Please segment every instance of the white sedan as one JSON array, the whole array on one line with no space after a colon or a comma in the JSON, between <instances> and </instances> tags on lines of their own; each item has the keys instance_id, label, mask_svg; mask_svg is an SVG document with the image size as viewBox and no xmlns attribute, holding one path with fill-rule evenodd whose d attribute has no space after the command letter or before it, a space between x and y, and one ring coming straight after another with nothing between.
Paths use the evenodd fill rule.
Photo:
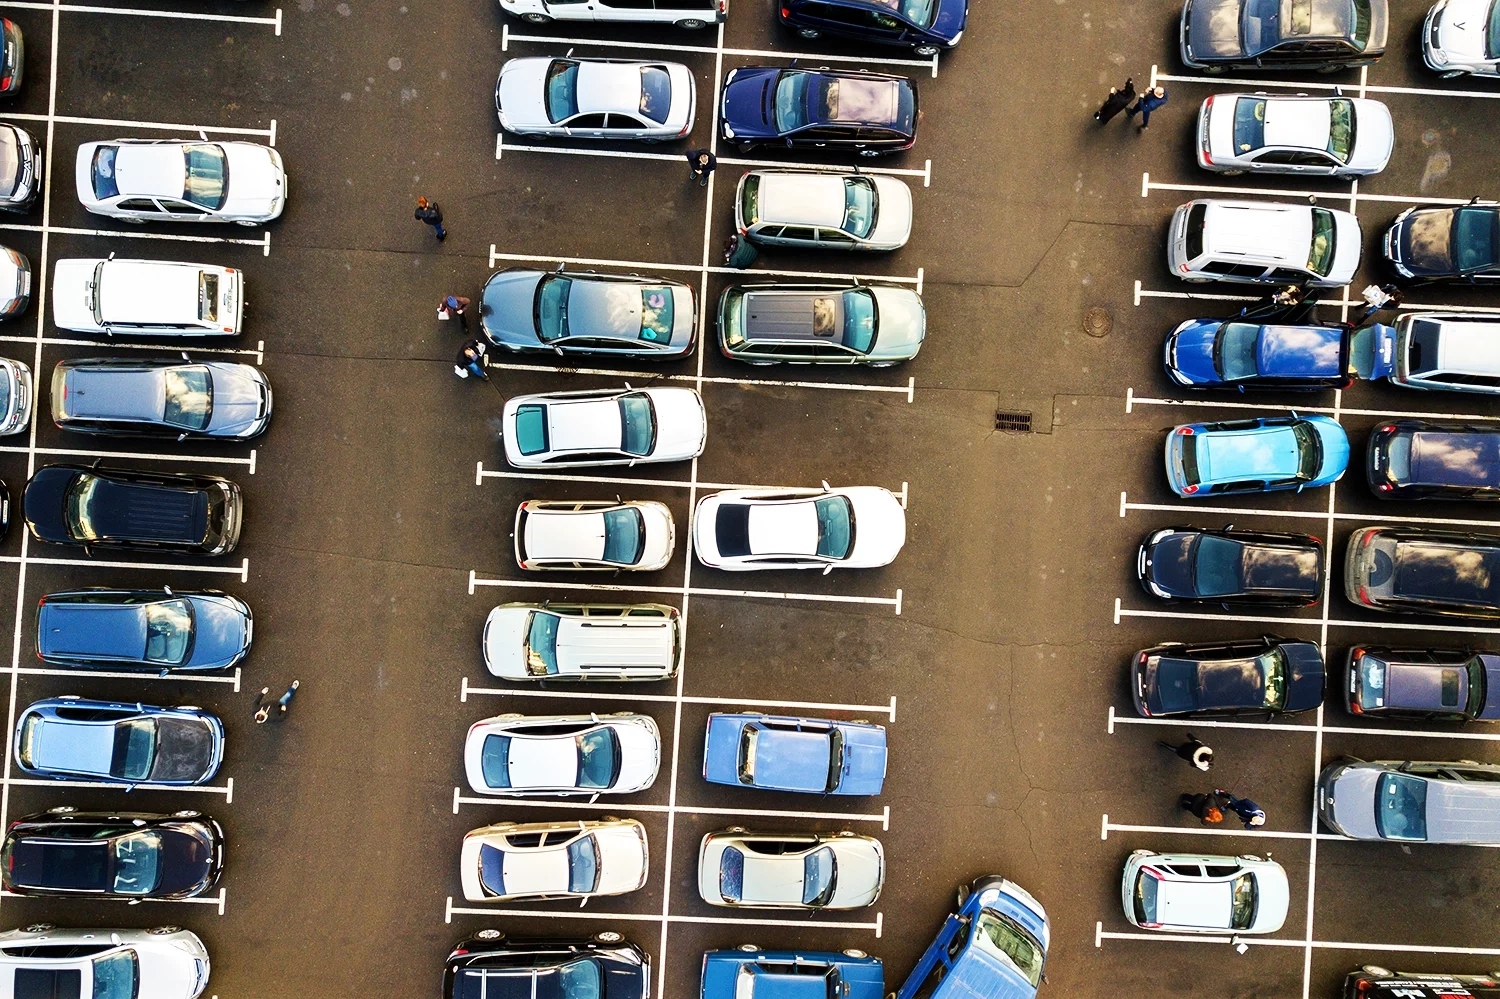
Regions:
<instances>
[{"instance_id":1,"label":"white sedan","mask_svg":"<svg viewBox=\"0 0 1500 999\"><path fill-rule=\"evenodd\" d=\"M608 819L601 821L520 824L502 823L473 830L465 835L461 850L461 883L466 901L539 900L625 894L643 887L648 875L648 850L645 826L634 820Z\"/></svg>"},{"instance_id":2,"label":"white sedan","mask_svg":"<svg viewBox=\"0 0 1500 999\"><path fill-rule=\"evenodd\" d=\"M1422 34L1423 56L1427 66L1445 77L1454 77L1466 74L1491 77L1500 76L1500 26L1496 9L1500 0L1441 0L1428 11Z\"/></svg>"},{"instance_id":3,"label":"white sedan","mask_svg":"<svg viewBox=\"0 0 1500 999\"><path fill-rule=\"evenodd\" d=\"M75 171L78 198L89 212L130 221L182 221L233 222L254 226L280 217L285 204L287 185L281 157L274 148L244 141L223 142L133 139L87 142L78 147Z\"/></svg>"},{"instance_id":4,"label":"white sedan","mask_svg":"<svg viewBox=\"0 0 1500 999\"><path fill-rule=\"evenodd\" d=\"M1380 173L1389 161L1394 145L1394 130L1389 109L1377 100L1339 97L1273 96L1264 94L1234 93L1211 95L1201 104L1198 125L1198 163L1202 168L1219 173L1306 174L1324 176L1362 176Z\"/></svg>"},{"instance_id":5,"label":"white sedan","mask_svg":"<svg viewBox=\"0 0 1500 999\"><path fill-rule=\"evenodd\" d=\"M1276 932L1283 926L1289 906L1289 885L1286 873L1278 863L1251 856L1187 855L1165 855L1138 849L1127 859L1122 878L1122 903L1127 921L1140 928L1170 932L1263 934Z\"/></svg>"},{"instance_id":6,"label":"white sedan","mask_svg":"<svg viewBox=\"0 0 1500 999\"><path fill-rule=\"evenodd\" d=\"M659 501L560 501L526 500L518 507L513 534L516 560L520 568L535 570L659 570L669 563L675 548L675 527L669 507Z\"/></svg>"},{"instance_id":7,"label":"white sedan","mask_svg":"<svg viewBox=\"0 0 1500 999\"><path fill-rule=\"evenodd\" d=\"M845 831L832 835L808 834L756 834L735 828L705 835L701 843L698 868L700 896L712 905L812 909L852 909L874 904L882 888L885 871L882 845L874 838Z\"/></svg>"},{"instance_id":8,"label":"white sedan","mask_svg":"<svg viewBox=\"0 0 1500 999\"><path fill-rule=\"evenodd\" d=\"M692 131L695 113L695 83L692 73L680 63L587 59L528 57L512 59L503 64L496 87L496 104L501 128L516 134L652 141L680 139Z\"/></svg>"},{"instance_id":9,"label":"white sedan","mask_svg":"<svg viewBox=\"0 0 1500 999\"><path fill-rule=\"evenodd\" d=\"M733 571L796 569L871 568L887 565L895 559L905 542L905 516L901 502L887 489L867 486L833 489L825 482L822 489L783 491L730 490L709 495L699 502L695 516L693 544L700 560L707 566Z\"/></svg>"},{"instance_id":10,"label":"white sedan","mask_svg":"<svg viewBox=\"0 0 1500 999\"><path fill-rule=\"evenodd\" d=\"M210 959L202 940L194 933L169 925L150 928L61 928L45 923L34 923L29 926L0 933L0 979L5 997L89 995L96 999L121 999L138 996L154 999L196 999L204 992L210 976Z\"/></svg>"},{"instance_id":11,"label":"white sedan","mask_svg":"<svg viewBox=\"0 0 1500 999\"><path fill-rule=\"evenodd\" d=\"M502 435L507 461L517 468L579 467L690 460L702 454L707 438L707 417L699 392L688 388L655 388L627 390L592 390L519 396L506 401L502 417Z\"/></svg>"},{"instance_id":12,"label":"white sedan","mask_svg":"<svg viewBox=\"0 0 1500 999\"><path fill-rule=\"evenodd\" d=\"M596 715L532 716L509 714L476 722L469 730L465 746L465 767L469 785L477 793L498 795L631 793L649 788L657 776L661 747L658 729L652 717L627 712L602 718Z\"/></svg>"}]
</instances>

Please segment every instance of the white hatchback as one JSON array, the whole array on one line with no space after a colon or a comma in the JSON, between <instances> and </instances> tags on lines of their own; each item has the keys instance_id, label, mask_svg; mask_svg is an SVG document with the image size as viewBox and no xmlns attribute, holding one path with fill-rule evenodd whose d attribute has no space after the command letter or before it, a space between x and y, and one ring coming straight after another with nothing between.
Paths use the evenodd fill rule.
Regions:
<instances>
[{"instance_id":1,"label":"white hatchback","mask_svg":"<svg viewBox=\"0 0 1500 999\"><path fill-rule=\"evenodd\" d=\"M1303 204L1210 199L1193 201L1178 207L1172 219L1167 246L1167 266L1177 278L1194 283L1217 281L1338 288L1349 283L1358 269L1362 253L1362 235L1357 218L1351 212Z\"/></svg>"},{"instance_id":2,"label":"white hatchback","mask_svg":"<svg viewBox=\"0 0 1500 999\"><path fill-rule=\"evenodd\" d=\"M700 896L712 905L769 908L827 909L853 909L873 904L880 894L885 874L883 847L877 839L846 831L833 834L752 834L738 827L705 835L701 843L698 870Z\"/></svg>"},{"instance_id":3,"label":"white hatchback","mask_svg":"<svg viewBox=\"0 0 1500 999\"><path fill-rule=\"evenodd\" d=\"M239 335L243 311L243 271L209 264L115 258L63 258L56 263L52 296L55 324L62 329L88 333L173 336L190 335Z\"/></svg>"},{"instance_id":4,"label":"white hatchback","mask_svg":"<svg viewBox=\"0 0 1500 999\"><path fill-rule=\"evenodd\" d=\"M279 218L286 202L287 184L281 157L275 148L245 141L220 142L172 140L120 139L82 143L78 149L75 167L76 194L87 211L129 221L180 221L233 222L251 226Z\"/></svg>"},{"instance_id":5,"label":"white hatchback","mask_svg":"<svg viewBox=\"0 0 1500 999\"><path fill-rule=\"evenodd\" d=\"M0 933L0 994L7 997L27 995L80 995L80 983L89 983L88 994L96 998L141 996L153 999L197 999L207 987L211 965L206 947L196 934L176 927L92 929L59 927L40 923ZM31 987L41 991L26 990L27 978Z\"/></svg>"},{"instance_id":6,"label":"white hatchback","mask_svg":"<svg viewBox=\"0 0 1500 999\"><path fill-rule=\"evenodd\" d=\"M470 787L479 794L502 795L635 793L651 787L658 773L661 746L658 728L650 716L625 712L601 718L597 715L531 716L508 714L475 722L468 732L465 747L465 770Z\"/></svg>"},{"instance_id":7,"label":"white hatchback","mask_svg":"<svg viewBox=\"0 0 1500 999\"><path fill-rule=\"evenodd\" d=\"M698 504L694 522L694 549L706 566L733 571L796 569L871 568L887 565L895 559L905 542L905 516L901 502L888 489L867 486L833 489L825 482L822 489L779 491L729 490L705 496Z\"/></svg>"},{"instance_id":8,"label":"white hatchback","mask_svg":"<svg viewBox=\"0 0 1500 999\"><path fill-rule=\"evenodd\" d=\"M638 390L589 390L513 397L506 402L502 416L502 436L507 462L518 468L563 468L691 460L703 453L707 431L706 413L699 393L694 389L669 387Z\"/></svg>"},{"instance_id":9,"label":"white hatchback","mask_svg":"<svg viewBox=\"0 0 1500 999\"><path fill-rule=\"evenodd\" d=\"M1500 25L1496 22L1498 0L1441 0L1428 11L1422 31L1423 58L1427 66L1445 77L1454 77L1466 74L1491 77L1500 76Z\"/></svg>"},{"instance_id":10,"label":"white hatchback","mask_svg":"<svg viewBox=\"0 0 1500 999\"><path fill-rule=\"evenodd\" d=\"M1198 163L1203 169L1226 174L1250 173L1355 176L1379 174L1387 165L1395 143L1392 118L1388 107L1377 100L1233 93L1211 95L1201 104L1198 123Z\"/></svg>"},{"instance_id":11,"label":"white hatchback","mask_svg":"<svg viewBox=\"0 0 1500 999\"><path fill-rule=\"evenodd\" d=\"M1264 934L1276 932L1283 926L1289 906L1289 885L1286 873L1278 863L1251 856L1166 855L1138 849L1127 859L1122 878L1122 904L1127 921L1140 928L1170 932Z\"/></svg>"},{"instance_id":12,"label":"white hatchback","mask_svg":"<svg viewBox=\"0 0 1500 999\"><path fill-rule=\"evenodd\" d=\"M612 820L522 824L502 823L473 830L465 835L461 850L461 884L466 901L536 900L591 897L623 894L643 888L648 874L648 848L645 827L636 820Z\"/></svg>"},{"instance_id":13,"label":"white hatchback","mask_svg":"<svg viewBox=\"0 0 1500 999\"><path fill-rule=\"evenodd\" d=\"M591 59L528 57L512 59L503 64L496 87L496 105L501 127L515 134L629 140L655 142L682 138L691 132L696 112L695 80L686 66L679 63Z\"/></svg>"},{"instance_id":14,"label":"white hatchback","mask_svg":"<svg viewBox=\"0 0 1500 999\"><path fill-rule=\"evenodd\" d=\"M584 570L658 570L669 564L675 548L675 527L669 507L658 501L559 501L527 500L518 507L513 535L516 560L520 568L536 570L561 569Z\"/></svg>"}]
</instances>

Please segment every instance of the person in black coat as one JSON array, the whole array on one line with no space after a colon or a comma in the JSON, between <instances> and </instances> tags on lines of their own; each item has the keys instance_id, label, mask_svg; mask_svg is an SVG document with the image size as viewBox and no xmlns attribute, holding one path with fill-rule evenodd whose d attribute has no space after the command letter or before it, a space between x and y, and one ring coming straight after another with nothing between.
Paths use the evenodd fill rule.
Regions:
<instances>
[{"instance_id":1,"label":"person in black coat","mask_svg":"<svg viewBox=\"0 0 1500 999\"><path fill-rule=\"evenodd\" d=\"M1224 801L1219 791L1212 794L1200 793L1196 794L1184 793L1179 797L1179 807L1197 817L1202 825L1210 825L1222 822Z\"/></svg>"},{"instance_id":2,"label":"person in black coat","mask_svg":"<svg viewBox=\"0 0 1500 999\"><path fill-rule=\"evenodd\" d=\"M1109 94L1101 106L1094 114L1094 119L1102 124L1107 122L1127 108L1136 97L1136 93L1133 82L1133 78L1128 78L1122 88L1111 88Z\"/></svg>"},{"instance_id":3,"label":"person in black coat","mask_svg":"<svg viewBox=\"0 0 1500 999\"><path fill-rule=\"evenodd\" d=\"M1191 733L1187 733L1185 742L1179 745L1175 745L1162 741L1157 741L1158 746L1170 751L1196 769L1205 772L1209 770L1213 761L1213 750L1199 740Z\"/></svg>"}]
</instances>

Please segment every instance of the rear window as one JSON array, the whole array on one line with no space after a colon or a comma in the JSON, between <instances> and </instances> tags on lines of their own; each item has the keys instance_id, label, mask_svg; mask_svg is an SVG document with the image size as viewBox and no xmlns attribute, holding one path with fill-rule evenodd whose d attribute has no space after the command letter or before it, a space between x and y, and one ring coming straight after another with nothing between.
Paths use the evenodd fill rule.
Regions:
<instances>
[{"instance_id":1,"label":"rear window","mask_svg":"<svg viewBox=\"0 0 1500 999\"><path fill-rule=\"evenodd\" d=\"M1204 253L1204 231L1207 205L1200 203L1192 206L1189 210L1186 222L1186 257L1189 262L1195 260Z\"/></svg>"},{"instance_id":2,"label":"rear window","mask_svg":"<svg viewBox=\"0 0 1500 999\"><path fill-rule=\"evenodd\" d=\"M570 60L554 60L549 67L546 78L546 91L545 95L546 111L550 121L556 123L578 114L577 93L577 85L578 63ZM644 105L645 99L644 95L642 99Z\"/></svg>"},{"instance_id":3,"label":"rear window","mask_svg":"<svg viewBox=\"0 0 1500 999\"><path fill-rule=\"evenodd\" d=\"M526 649L526 664L528 674L532 676L555 675L558 671L556 649L559 618L553 614L542 612L533 612L530 616Z\"/></svg>"},{"instance_id":4,"label":"rear window","mask_svg":"<svg viewBox=\"0 0 1500 999\"><path fill-rule=\"evenodd\" d=\"M1233 131L1235 151L1239 153L1249 152L1264 145L1264 127L1266 99L1242 97L1236 100Z\"/></svg>"},{"instance_id":5,"label":"rear window","mask_svg":"<svg viewBox=\"0 0 1500 999\"><path fill-rule=\"evenodd\" d=\"M1139 923L1156 923L1158 878L1143 868L1139 871L1134 892L1134 915Z\"/></svg>"},{"instance_id":6,"label":"rear window","mask_svg":"<svg viewBox=\"0 0 1500 999\"><path fill-rule=\"evenodd\" d=\"M640 113L654 122L661 123L665 122L670 109L671 99L671 87L670 76L666 70L655 66L641 68L641 96L639 106Z\"/></svg>"},{"instance_id":7,"label":"rear window","mask_svg":"<svg viewBox=\"0 0 1500 999\"><path fill-rule=\"evenodd\" d=\"M1325 277L1330 274L1335 254L1335 218L1327 209L1313 208L1312 213L1313 234L1309 250L1308 268L1314 272Z\"/></svg>"},{"instance_id":8,"label":"rear window","mask_svg":"<svg viewBox=\"0 0 1500 999\"><path fill-rule=\"evenodd\" d=\"M523 405L517 408L516 421L516 433L517 445L522 455L534 455L548 450L549 442L546 414L546 407L541 405Z\"/></svg>"},{"instance_id":9,"label":"rear window","mask_svg":"<svg viewBox=\"0 0 1500 999\"><path fill-rule=\"evenodd\" d=\"M745 226L752 226L759 221L758 208L758 190L761 178L757 175L751 174L746 177L742 185L740 206L742 221Z\"/></svg>"},{"instance_id":10,"label":"rear window","mask_svg":"<svg viewBox=\"0 0 1500 999\"><path fill-rule=\"evenodd\" d=\"M1404 774L1387 773L1382 775L1377 783L1374 807L1377 831L1384 839L1419 841L1426 840L1425 798L1427 789L1425 780Z\"/></svg>"},{"instance_id":11,"label":"rear window","mask_svg":"<svg viewBox=\"0 0 1500 999\"><path fill-rule=\"evenodd\" d=\"M641 289L642 302L640 340L652 343L665 344L670 342L674 326L674 301L671 287L653 286Z\"/></svg>"},{"instance_id":12,"label":"rear window","mask_svg":"<svg viewBox=\"0 0 1500 999\"><path fill-rule=\"evenodd\" d=\"M219 288L219 275L205 271L200 273L199 319L206 322L217 322L218 314Z\"/></svg>"},{"instance_id":13,"label":"rear window","mask_svg":"<svg viewBox=\"0 0 1500 999\"><path fill-rule=\"evenodd\" d=\"M600 728L576 737L579 761L578 774L578 786L592 789L606 789L613 786L618 777L621 760L621 749L612 731L606 728Z\"/></svg>"}]
</instances>

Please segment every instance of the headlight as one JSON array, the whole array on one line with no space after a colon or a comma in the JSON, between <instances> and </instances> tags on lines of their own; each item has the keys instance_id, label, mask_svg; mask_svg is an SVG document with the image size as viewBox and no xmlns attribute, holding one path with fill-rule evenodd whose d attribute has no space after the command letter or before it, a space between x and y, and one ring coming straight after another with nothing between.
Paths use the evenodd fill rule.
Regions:
<instances>
[{"instance_id":1,"label":"headlight","mask_svg":"<svg viewBox=\"0 0 1500 999\"><path fill-rule=\"evenodd\" d=\"M1439 49L1434 49L1430 51L1429 56L1433 63L1439 65L1446 65L1449 61L1445 52Z\"/></svg>"},{"instance_id":2,"label":"headlight","mask_svg":"<svg viewBox=\"0 0 1500 999\"><path fill-rule=\"evenodd\" d=\"M725 138L734 138L735 134L732 128L726 123L723 126L723 134Z\"/></svg>"}]
</instances>

